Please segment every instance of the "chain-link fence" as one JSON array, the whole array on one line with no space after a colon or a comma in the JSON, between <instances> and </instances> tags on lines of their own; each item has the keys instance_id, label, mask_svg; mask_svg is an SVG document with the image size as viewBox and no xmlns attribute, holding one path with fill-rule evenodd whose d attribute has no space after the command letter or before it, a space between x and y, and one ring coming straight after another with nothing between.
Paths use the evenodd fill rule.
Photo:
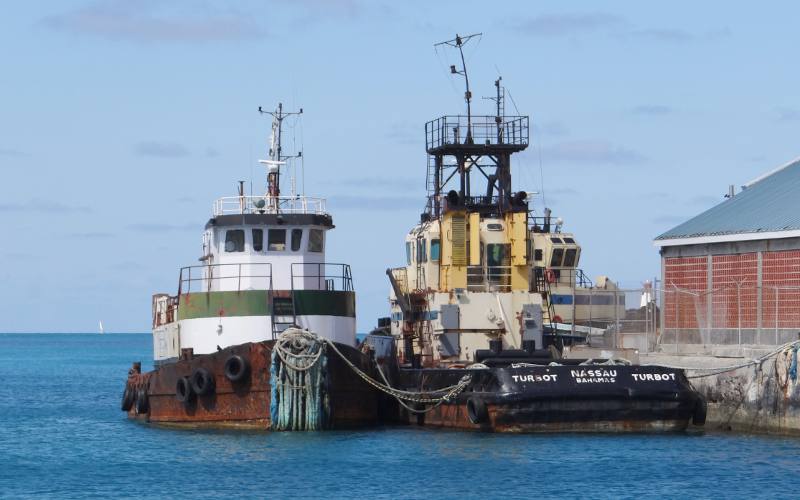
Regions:
<instances>
[{"instance_id":1,"label":"chain-link fence","mask_svg":"<svg viewBox=\"0 0 800 500\"><path fill-rule=\"evenodd\" d=\"M588 344L594 347L623 348L637 349L641 352L649 352L654 349L658 337L659 313L658 297L653 287L636 288L636 289L577 288L568 295L554 295L554 313L561 334L571 334L579 338L586 338Z\"/></svg>"},{"instance_id":2,"label":"chain-link fence","mask_svg":"<svg viewBox=\"0 0 800 500\"><path fill-rule=\"evenodd\" d=\"M753 286L743 282L712 290L695 290L667 287L660 291L660 300L664 305L660 315L663 327L659 340L660 344L767 345L779 345L796 339L800 328L800 287Z\"/></svg>"},{"instance_id":3,"label":"chain-link fence","mask_svg":"<svg viewBox=\"0 0 800 500\"><path fill-rule=\"evenodd\" d=\"M680 345L732 346L737 345L780 345L797 339L800 331L800 287L749 286L745 284L733 285L709 291L702 291L660 286L624 289L579 288L567 295L553 295L555 320L561 334L571 334L586 339L590 346L598 347L638 349L642 354L659 350L664 346L670 351Z\"/></svg>"}]
</instances>

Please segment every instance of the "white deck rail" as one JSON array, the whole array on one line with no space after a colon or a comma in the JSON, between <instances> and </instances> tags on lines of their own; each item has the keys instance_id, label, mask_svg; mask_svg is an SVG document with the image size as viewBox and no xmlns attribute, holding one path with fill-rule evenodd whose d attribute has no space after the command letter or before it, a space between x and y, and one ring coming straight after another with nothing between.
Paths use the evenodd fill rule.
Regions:
<instances>
[{"instance_id":1,"label":"white deck rail","mask_svg":"<svg viewBox=\"0 0 800 500\"><path fill-rule=\"evenodd\" d=\"M326 200L322 198L317 198L301 196L289 197L255 196L234 196L219 198L213 203L213 216L236 214L288 213L293 214L315 214L322 215L326 214Z\"/></svg>"}]
</instances>

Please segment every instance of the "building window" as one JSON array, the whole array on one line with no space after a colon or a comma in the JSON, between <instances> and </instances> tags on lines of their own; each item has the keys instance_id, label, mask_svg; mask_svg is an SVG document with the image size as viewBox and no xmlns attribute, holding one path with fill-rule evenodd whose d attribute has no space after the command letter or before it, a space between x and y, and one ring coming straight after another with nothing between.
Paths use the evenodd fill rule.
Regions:
<instances>
[{"instance_id":1,"label":"building window","mask_svg":"<svg viewBox=\"0 0 800 500\"><path fill-rule=\"evenodd\" d=\"M301 247L302 233L303 233L302 229L293 229L291 233L291 251L299 251Z\"/></svg>"},{"instance_id":2,"label":"building window","mask_svg":"<svg viewBox=\"0 0 800 500\"><path fill-rule=\"evenodd\" d=\"M323 231L319 229L310 229L309 234L308 251L313 252L323 252L323 237L324 239Z\"/></svg>"},{"instance_id":3,"label":"building window","mask_svg":"<svg viewBox=\"0 0 800 500\"><path fill-rule=\"evenodd\" d=\"M430 255L431 261L436 262L440 260L440 239L432 239L430 245Z\"/></svg>"},{"instance_id":4,"label":"building window","mask_svg":"<svg viewBox=\"0 0 800 500\"><path fill-rule=\"evenodd\" d=\"M551 262L550 267L559 267L562 265L562 261L564 252L564 248L557 248L553 250Z\"/></svg>"},{"instance_id":5,"label":"building window","mask_svg":"<svg viewBox=\"0 0 800 500\"><path fill-rule=\"evenodd\" d=\"M263 250L263 229L252 229L253 245L253 251L259 252Z\"/></svg>"},{"instance_id":6,"label":"building window","mask_svg":"<svg viewBox=\"0 0 800 500\"><path fill-rule=\"evenodd\" d=\"M573 248L568 248L565 252L564 260L563 265L565 267L574 267L576 263L577 249Z\"/></svg>"},{"instance_id":7,"label":"building window","mask_svg":"<svg viewBox=\"0 0 800 500\"><path fill-rule=\"evenodd\" d=\"M226 231L225 250L227 252L243 252L245 244L244 230L240 229L230 230Z\"/></svg>"},{"instance_id":8,"label":"building window","mask_svg":"<svg viewBox=\"0 0 800 500\"><path fill-rule=\"evenodd\" d=\"M285 251L286 243L286 229L270 229L268 232L268 251Z\"/></svg>"}]
</instances>

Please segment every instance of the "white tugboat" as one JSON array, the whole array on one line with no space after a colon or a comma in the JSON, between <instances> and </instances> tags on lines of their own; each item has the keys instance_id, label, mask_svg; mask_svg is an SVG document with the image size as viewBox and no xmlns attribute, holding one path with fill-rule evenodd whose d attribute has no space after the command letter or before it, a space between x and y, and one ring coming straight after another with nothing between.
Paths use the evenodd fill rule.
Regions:
<instances>
[{"instance_id":1,"label":"white tugboat","mask_svg":"<svg viewBox=\"0 0 800 500\"><path fill-rule=\"evenodd\" d=\"M327 263L325 256L327 234L334 226L323 199L295 194L293 178L290 196L281 195L281 169L302 155L284 155L281 144L282 121L297 113L285 113L280 103L275 111L265 113L273 117L268 159L259 161L268 172L265 194L246 195L240 181L238 196L217 199L203 233L201 263L180 269L177 295L159 294L153 295L153 338L155 371L143 375L136 364L130 375L121 407L132 415L154 422L231 424L282 429L308 429L350 426L373 422L377 415L373 391L342 362L344 356L368 373L371 369L370 360L355 349L355 294L349 265ZM334 347L338 355L326 360L327 347ZM310 371L309 358L316 363Z\"/></svg>"}]
</instances>

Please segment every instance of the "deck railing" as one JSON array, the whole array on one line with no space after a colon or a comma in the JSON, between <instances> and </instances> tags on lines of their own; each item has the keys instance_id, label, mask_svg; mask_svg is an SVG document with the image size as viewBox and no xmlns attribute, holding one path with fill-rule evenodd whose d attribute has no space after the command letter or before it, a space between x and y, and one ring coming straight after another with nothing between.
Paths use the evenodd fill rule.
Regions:
<instances>
[{"instance_id":1,"label":"deck railing","mask_svg":"<svg viewBox=\"0 0 800 500\"><path fill-rule=\"evenodd\" d=\"M457 116L443 116L426 123L425 129L426 137L426 146L429 151L446 146L463 144L516 146L521 150L528 145L529 137L529 121L527 116L512 116L502 117L499 124L495 116L472 116L469 124L467 117L459 115Z\"/></svg>"},{"instance_id":2,"label":"deck railing","mask_svg":"<svg viewBox=\"0 0 800 500\"><path fill-rule=\"evenodd\" d=\"M225 283L227 289L241 291L243 283L247 286L253 280L263 280L264 285L263 289L272 289L272 272L271 263L231 263L227 264L220 264L189 266L180 269L178 295L191 293L193 285L196 292L212 291L214 284Z\"/></svg>"},{"instance_id":3,"label":"deck railing","mask_svg":"<svg viewBox=\"0 0 800 500\"><path fill-rule=\"evenodd\" d=\"M511 266L490 266L486 267L480 266L467 266L467 290L479 292L486 291L511 292Z\"/></svg>"},{"instance_id":4,"label":"deck railing","mask_svg":"<svg viewBox=\"0 0 800 500\"><path fill-rule=\"evenodd\" d=\"M304 263L291 263L291 283L292 289L313 289L314 285L319 290L329 290L350 291L354 291L350 266L346 264L330 263Z\"/></svg>"},{"instance_id":5,"label":"deck railing","mask_svg":"<svg viewBox=\"0 0 800 500\"><path fill-rule=\"evenodd\" d=\"M299 214L313 214L322 215L326 214L326 200L322 198L317 198L301 196L289 197L255 196L234 196L220 198L215 201L213 207L213 213L214 217L223 215L276 213Z\"/></svg>"}]
</instances>

